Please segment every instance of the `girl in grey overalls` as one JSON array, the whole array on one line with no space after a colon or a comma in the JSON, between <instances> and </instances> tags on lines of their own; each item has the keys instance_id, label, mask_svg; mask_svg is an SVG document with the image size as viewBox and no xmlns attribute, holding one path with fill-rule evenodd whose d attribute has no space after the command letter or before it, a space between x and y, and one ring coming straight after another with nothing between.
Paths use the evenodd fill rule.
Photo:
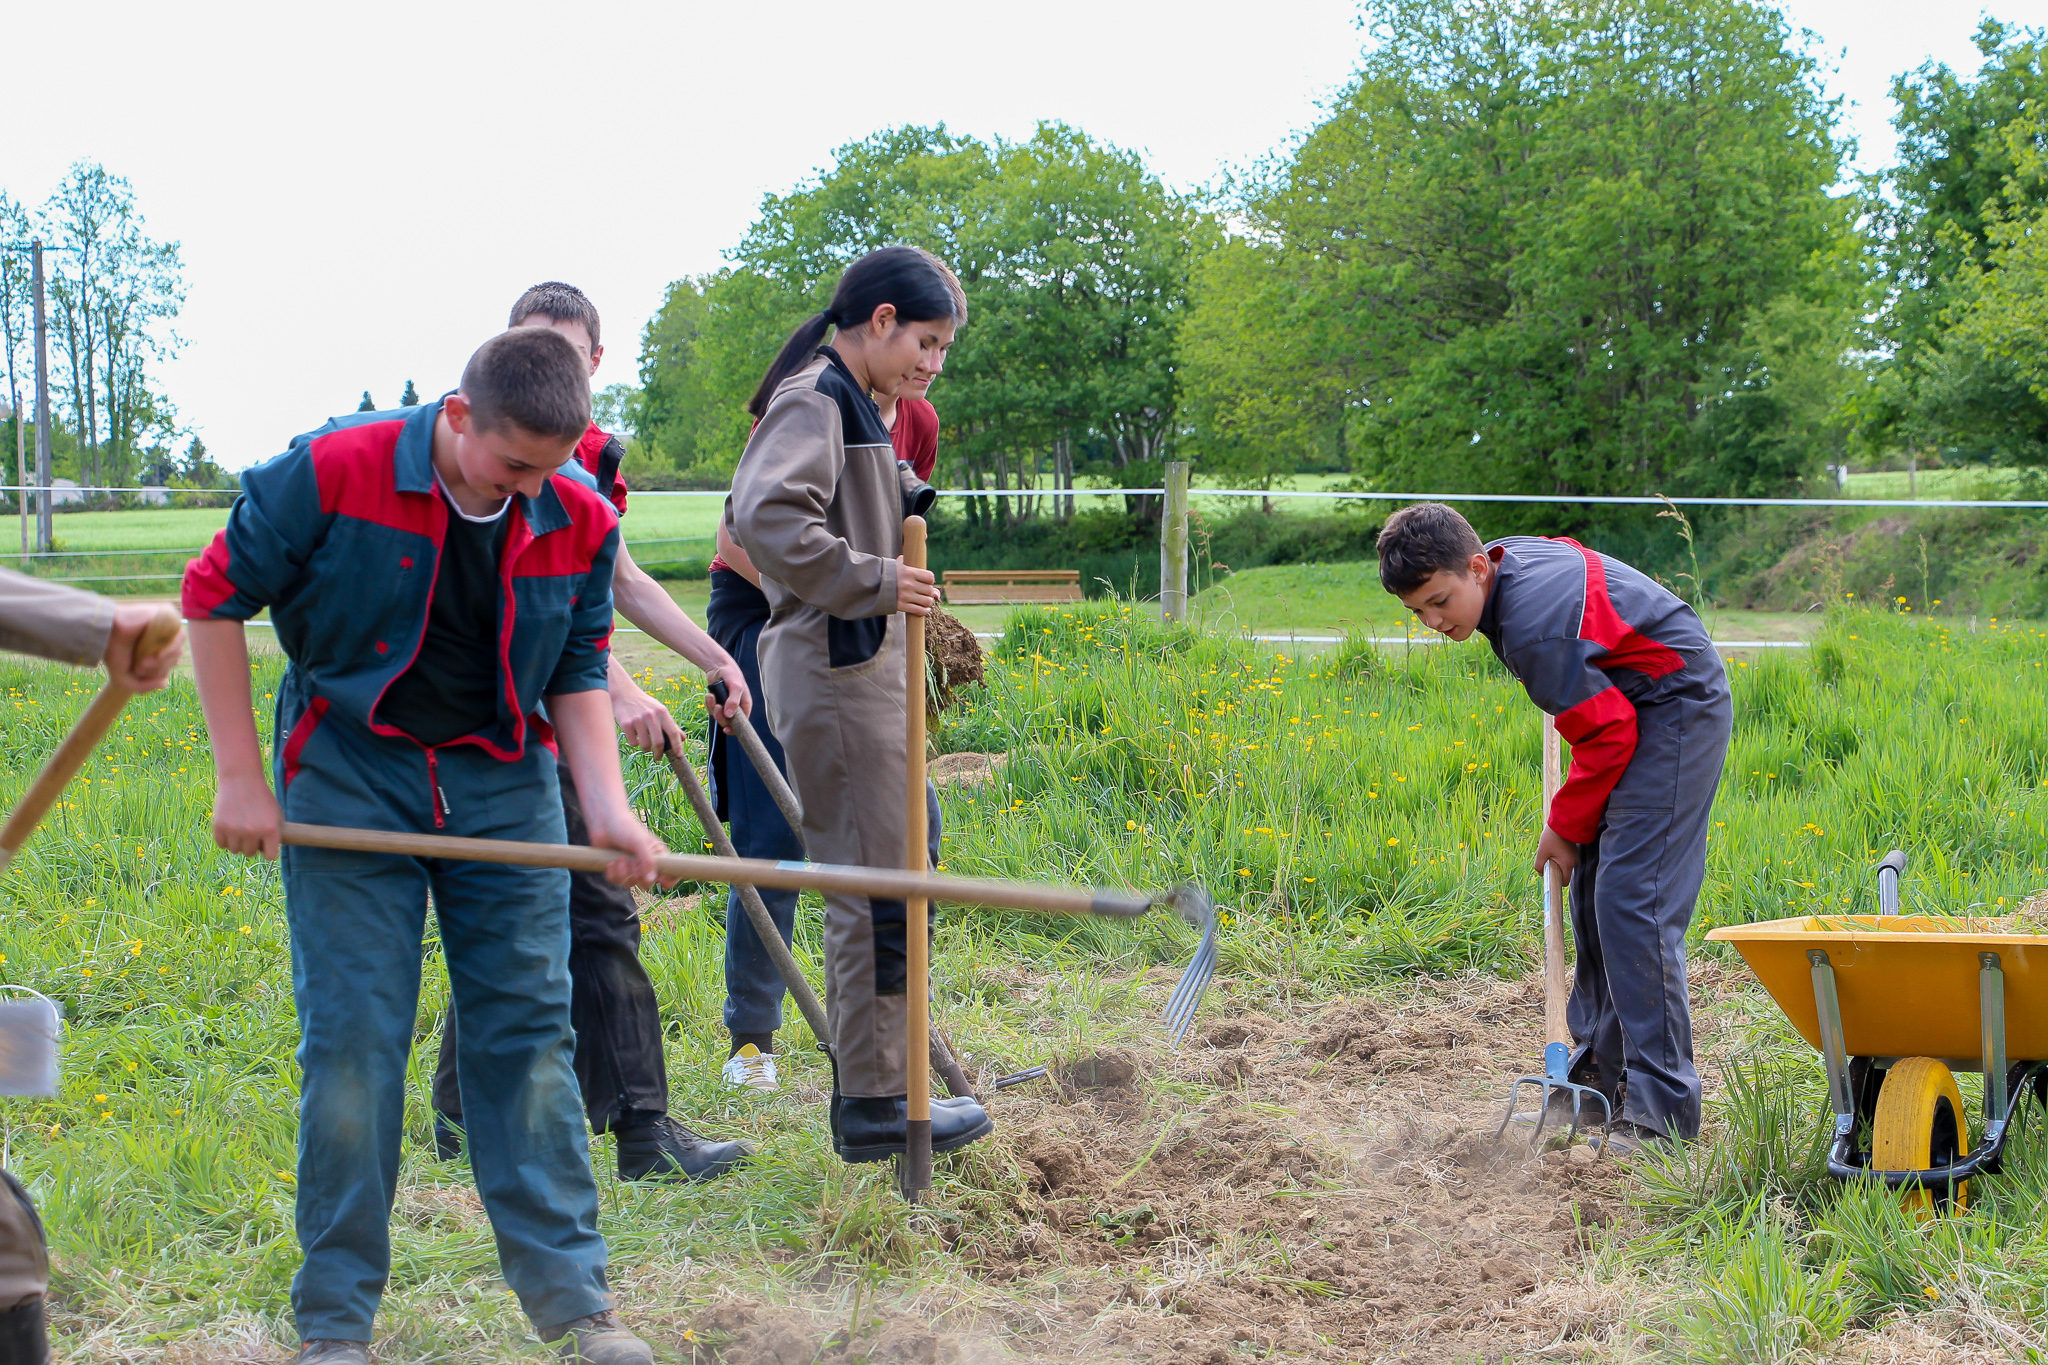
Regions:
<instances>
[{"instance_id":1,"label":"girl in grey overalls","mask_svg":"<svg viewBox=\"0 0 2048 1365\"><path fill-rule=\"evenodd\" d=\"M795 330L749 404L758 422L740 462L726 512L727 530L757 567L772 613L757 646L771 725L784 746L790 780L804 808L805 844L818 861L893 868L904 858L907 766L903 611L926 614L939 598L931 573L900 565L903 519L929 501L930 492L900 463L870 393L890 394L944 353L963 318L940 265L917 248L897 246L873 251L847 270L828 308ZM904 1151L907 1113L906 911L903 902L830 894L826 899L826 965L835 1072L832 1124L836 1150L847 1161L876 1161ZM933 1151L954 1150L992 1131L993 1123L972 1099L933 1103Z\"/></svg>"}]
</instances>

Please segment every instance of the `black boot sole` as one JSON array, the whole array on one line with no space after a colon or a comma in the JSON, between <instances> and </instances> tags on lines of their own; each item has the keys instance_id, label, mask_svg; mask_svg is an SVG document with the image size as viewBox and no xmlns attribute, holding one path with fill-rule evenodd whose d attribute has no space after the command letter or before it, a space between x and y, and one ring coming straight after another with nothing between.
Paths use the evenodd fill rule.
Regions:
<instances>
[{"instance_id":1,"label":"black boot sole","mask_svg":"<svg viewBox=\"0 0 2048 1365\"><path fill-rule=\"evenodd\" d=\"M847 1164L863 1164L881 1161L905 1154L908 1145L903 1142L886 1143L849 1147L835 1142L835 1151ZM995 1126L993 1116L985 1116L982 1122L974 1128L933 1144L933 1154L938 1155L958 1150L992 1133Z\"/></svg>"}]
</instances>

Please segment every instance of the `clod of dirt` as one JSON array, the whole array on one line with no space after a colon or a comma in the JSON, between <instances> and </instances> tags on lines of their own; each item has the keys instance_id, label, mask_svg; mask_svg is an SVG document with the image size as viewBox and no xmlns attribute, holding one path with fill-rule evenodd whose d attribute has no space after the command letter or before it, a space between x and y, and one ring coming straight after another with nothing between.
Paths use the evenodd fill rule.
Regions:
<instances>
[{"instance_id":1,"label":"clod of dirt","mask_svg":"<svg viewBox=\"0 0 2048 1365\"><path fill-rule=\"evenodd\" d=\"M1054 1069L1054 1075L1064 1090L1102 1090L1131 1088L1137 1084L1140 1073L1136 1054L1122 1049L1110 1049L1091 1055L1057 1063Z\"/></svg>"},{"instance_id":2,"label":"clod of dirt","mask_svg":"<svg viewBox=\"0 0 2048 1365\"><path fill-rule=\"evenodd\" d=\"M954 704L961 688L984 682L983 653L979 642L967 626L940 608L934 608L926 619L925 638L927 659L936 696L933 710L945 710Z\"/></svg>"},{"instance_id":3,"label":"clod of dirt","mask_svg":"<svg viewBox=\"0 0 2048 1365\"><path fill-rule=\"evenodd\" d=\"M1276 1022L1263 1015L1244 1015L1227 1018L1213 1025L1204 1036L1204 1041L1212 1048L1239 1048L1248 1042L1260 1041L1277 1036L1282 1031Z\"/></svg>"},{"instance_id":4,"label":"clod of dirt","mask_svg":"<svg viewBox=\"0 0 2048 1365\"><path fill-rule=\"evenodd\" d=\"M1358 1062L1370 1061L1395 1041L1386 1035L1384 1014L1369 1002L1339 1000L1326 1009L1314 1028L1308 1041L1308 1050L1315 1055Z\"/></svg>"},{"instance_id":5,"label":"clod of dirt","mask_svg":"<svg viewBox=\"0 0 2048 1365\"><path fill-rule=\"evenodd\" d=\"M1007 755L969 752L958 752L939 755L931 760L927 769L927 775L934 784L941 789L957 786L971 786L990 780L999 772L1007 759Z\"/></svg>"},{"instance_id":6,"label":"clod of dirt","mask_svg":"<svg viewBox=\"0 0 2048 1365\"><path fill-rule=\"evenodd\" d=\"M1019 1164L1029 1186L1040 1193L1057 1197L1091 1188L1098 1182L1085 1150L1078 1142L1047 1133L1029 1133L1020 1137L1017 1148ZM1020 1232L1020 1246L1028 1242ZM1023 1230L1029 1232L1034 1224Z\"/></svg>"}]
</instances>

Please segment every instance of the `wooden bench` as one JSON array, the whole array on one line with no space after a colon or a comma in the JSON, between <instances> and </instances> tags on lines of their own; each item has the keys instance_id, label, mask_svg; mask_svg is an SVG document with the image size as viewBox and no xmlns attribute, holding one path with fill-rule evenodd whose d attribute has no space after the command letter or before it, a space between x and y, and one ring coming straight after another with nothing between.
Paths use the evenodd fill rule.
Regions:
<instances>
[{"instance_id":1,"label":"wooden bench","mask_svg":"<svg viewBox=\"0 0 2048 1365\"><path fill-rule=\"evenodd\" d=\"M946 605L1003 605L1021 603L1061 603L1083 601L1078 569L1050 570L948 570L943 573L942 592Z\"/></svg>"}]
</instances>

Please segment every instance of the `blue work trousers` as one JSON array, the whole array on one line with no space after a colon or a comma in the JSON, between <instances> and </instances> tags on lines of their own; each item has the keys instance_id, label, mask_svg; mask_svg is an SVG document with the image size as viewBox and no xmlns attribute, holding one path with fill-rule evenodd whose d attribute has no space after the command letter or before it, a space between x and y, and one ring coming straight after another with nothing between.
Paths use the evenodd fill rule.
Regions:
<instances>
[{"instance_id":1,"label":"blue work trousers","mask_svg":"<svg viewBox=\"0 0 2048 1365\"><path fill-rule=\"evenodd\" d=\"M740 745L709 722L708 769L716 812L728 821L731 840L739 857L783 861L804 859L804 848ZM725 917L726 1028L732 1035L773 1033L780 1028L785 982L758 937L735 889L730 889ZM787 766L782 745L769 726L757 651L759 635L770 614L764 595L732 570L714 570L706 620L707 631L738 662L753 698L752 725L786 782ZM758 887L759 894L785 944L792 943L798 892ZM935 787L927 783L928 840L931 863L937 865L941 846L941 815Z\"/></svg>"},{"instance_id":2,"label":"blue work trousers","mask_svg":"<svg viewBox=\"0 0 2048 1365\"><path fill-rule=\"evenodd\" d=\"M557 1324L607 1308L606 1256L572 1056L567 873L555 870L292 847L282 852L302 1074L296 1225L305 1261L293 1282L292 1303L301 1339L370 1340L373 1317L390 1272L389 1220L398 1172L407 1062L414 1044L425 916L432 895L460 1026L457 1060L476 1185L492 1225L503 1276L536 1326ZM473 746L443 746L433 757L409 740L384 738L306 706L289 675L280 700L278 781L287 820L388 830L560 843L565 835L553 755L531 742L519 760L503 763Z\"/></svg>"},{"instance_id":3,"label":"blue work trousers","mask_svg":"<svg viewBox=\"0 0 2048 1365\"><path fill-rule=\"evenodd\" d=\"M739 744L721 732L714 720L710 726L709 774L718 813L728 821L730 837L738 856L781 861L804 859L803 846ZM744 910L737 889L731 889L726 910L724 1022L733 1035L774 1033L781 1025L785 984ZM769 615L765 597L735 572L720 569L712 574L712 592L706 616L707 630L738 663L754 698L751 722L780 771L786 771L782 746L768 725L757 655L758 636ZM792 940L798 891L759 888L760 896L786 945Z\"/></svg>"}]
</instances>

